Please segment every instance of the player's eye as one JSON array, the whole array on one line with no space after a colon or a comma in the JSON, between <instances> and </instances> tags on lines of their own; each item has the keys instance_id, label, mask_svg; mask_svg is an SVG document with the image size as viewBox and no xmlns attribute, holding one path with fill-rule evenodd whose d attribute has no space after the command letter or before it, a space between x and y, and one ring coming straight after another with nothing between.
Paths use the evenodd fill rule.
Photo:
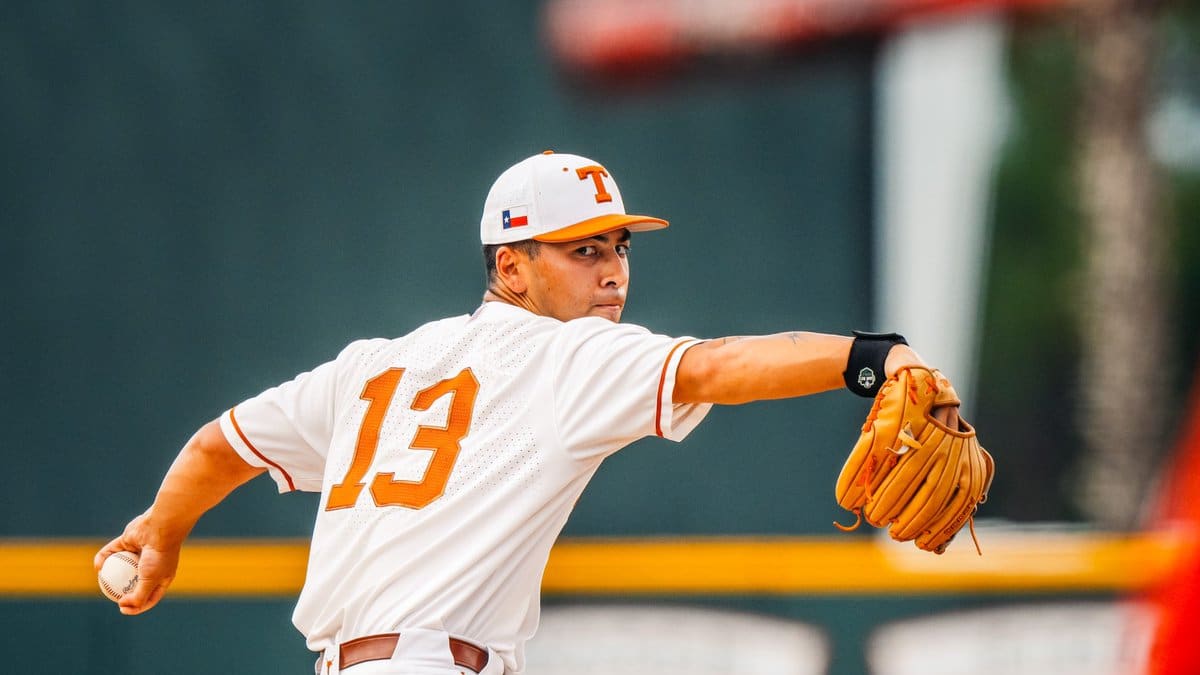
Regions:
<instances>
[{"instance_id":1,"label":"player's eye","mask_svg":"<svg viewBox=\"0 0 1200 675\"><path fill-rule=\"evenodd\" d=\"M596 254L597 250L595 246L584 246L576 249L576 253L582 256L591 256Z\"/></svg>"},{"instance_id":2,"label":"player's eye","mask_svg":"<svg viewBox=\"0 0 1200 675\"><path fill-rule=\"evenodd\" d=\"M627 244L617 244L616 249L619 256L624 257L628 255L630 251L630 246Z\"/></svg>"}]
</instances>

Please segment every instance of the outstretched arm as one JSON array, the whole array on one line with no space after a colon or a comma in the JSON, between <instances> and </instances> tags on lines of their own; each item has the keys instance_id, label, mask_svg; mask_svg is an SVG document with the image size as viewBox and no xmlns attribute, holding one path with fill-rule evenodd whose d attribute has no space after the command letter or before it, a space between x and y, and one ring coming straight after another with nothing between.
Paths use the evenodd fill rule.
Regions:
<instances>
[{"instance_id":1,"label":"outstretched arm","mask_svg":"<svg viewBox=\"0 0 1200 675\"><path fill-rule=\"evenodd\" d=\"M125 614L138 614L151 608L159 601L174 578L182 544L200 517L223 499L236 488L264 471L243 461L226 440L217 421L212 421L200 429L184 447L168 471L151 507L128 524L123 534L107 544L94 557L94 566L98 572L107 556L120 551L131 551L139 554L139 580L136 589L119 601L120 611Z\"/></svg>"},{"instance_id":2,"label":"outstretched arm","mask_svg":"<svg viewBox=\"0 0 1200 675\"><path fill-rule=\"evenodd\" d=\"M853 337L806 332L790 332L765 336L731 337L710 340L689 348L680 361L676 375L673 399L675 404L699 403L738 404L759 400L797 397L844 387L843 373L846 369ZM888 376L904 366L922 364L920 357L906 345L895 345L888 354L884 369Z\"/></svg>"}]
</instances>

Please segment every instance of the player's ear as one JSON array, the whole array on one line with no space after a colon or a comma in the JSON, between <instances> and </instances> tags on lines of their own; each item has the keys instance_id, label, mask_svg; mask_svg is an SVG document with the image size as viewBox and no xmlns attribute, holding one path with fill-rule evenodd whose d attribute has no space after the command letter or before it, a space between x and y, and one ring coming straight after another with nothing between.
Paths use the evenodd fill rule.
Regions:
<instances>
[{"instance_id":1,"label":"player's ear","mask_svg":"<svg viewBox=\"0 0 1200 675\"><path fill-rule=\"evenodd\" d=\"M508 246L500 246L496 251L496 277L499 282L513 292L518 294L526 292L528 288L527 276L530 272L528 268L528 255L518 249Z\"/></svg>"}]
</instances>

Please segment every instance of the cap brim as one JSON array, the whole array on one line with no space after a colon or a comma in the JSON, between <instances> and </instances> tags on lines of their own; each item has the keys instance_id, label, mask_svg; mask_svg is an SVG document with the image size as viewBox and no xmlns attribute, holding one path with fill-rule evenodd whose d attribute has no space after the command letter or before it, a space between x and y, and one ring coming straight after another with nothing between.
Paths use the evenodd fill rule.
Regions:
<instances>
[{"instance_id":1,"label":"cap brim","mask_svg":"<svg viewBox=\"0 0 1200 675\"><path fill-rule=\"evenodd\" d=\"M533 237L536 241L551 243L558 243L584 239L620 229L627 229L633 232L638 232L662 229L668 227L668 221L661 219L647 216L620 214L609 214L586 220L564 228Z\"/></svg>"}]
</instances>

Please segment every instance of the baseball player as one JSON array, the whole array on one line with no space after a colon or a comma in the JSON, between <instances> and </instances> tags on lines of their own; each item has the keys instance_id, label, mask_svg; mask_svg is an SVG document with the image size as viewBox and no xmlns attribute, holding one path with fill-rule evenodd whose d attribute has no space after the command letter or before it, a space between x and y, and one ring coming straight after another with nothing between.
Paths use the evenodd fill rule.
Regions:
<instances>
[{"instance_id":1,"label":"baseball player","mask_svg":"<svg viewBox=\"0 0 1200 675\"><path fill-rule=\"evenodd\" d=\"M550 549L584 487L606 457L642 437L659 436L680 442L714 405L807 395L844 386L870 396L886 375L921 361L899 336L861 335L855 338L802 332L706 340L665 336L619 321L627 298L631 233L667 228L663 219L627 213L614 177L604 166L584 157L548 152L527 158L500 174L486 197L480 227L488 278L482 304L474 312L427 323L404 337L354 341L330 361L234 406L193 435L168 471L152 505L94 557L97 570L108 555L125 550L140 553L140 582L119 604L122 614L138 614L156 606L175 575L182 543L202 514L248 480L266 471L281 491L304 490L320 493L306 577L293 617L323 675L521 673L524 646L538 625L540 582Z\"/></svg>"}]
</instances>

